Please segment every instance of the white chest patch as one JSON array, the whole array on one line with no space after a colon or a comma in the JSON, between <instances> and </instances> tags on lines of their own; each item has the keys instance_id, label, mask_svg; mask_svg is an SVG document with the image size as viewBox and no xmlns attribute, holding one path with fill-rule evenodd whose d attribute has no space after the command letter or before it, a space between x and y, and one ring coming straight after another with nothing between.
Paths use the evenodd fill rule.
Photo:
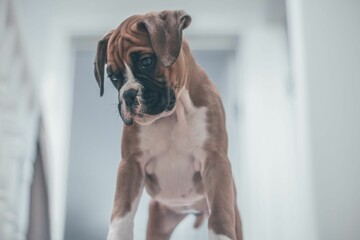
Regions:
<instances>
[{"instance_id":1,"label":"white chest patch","mask_svg":"<svg viewBox=\"0 0 360 240\"><path fill-rule=\"evenodd\" d=\"M194 190L193 177L196 172L200 171L205 159L205 154L203 148L205 142L207 138L207 126L206 119L207 110L205 107L197 108L193 105L187 91L183 91L178 100L175 111L171 116L162 118L147 126L141 126L140 135L140 146L144 153L144 157L142 161L142 165L146 174L153 174L157 177L159 186L161 190L155 198L170 205L189 205L201 198Z\"/></svg>"}]
</instances>

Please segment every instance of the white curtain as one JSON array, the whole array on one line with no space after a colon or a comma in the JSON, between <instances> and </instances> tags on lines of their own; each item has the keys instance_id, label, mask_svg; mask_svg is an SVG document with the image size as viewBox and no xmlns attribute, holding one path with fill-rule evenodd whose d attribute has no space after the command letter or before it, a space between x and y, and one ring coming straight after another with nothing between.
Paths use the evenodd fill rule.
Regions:
<instances>
[{"instance_id":1,"label":"white curtain","mask_svg":"<svg viewBox=\"0 0 360 240\"><path fill-rule=\"evenodd\" d=\"M29 195L29 189L32 178L33 164L35 154L35 140L37 136L39 109L35 85L32 81L27 64L26 55L22 44L21 31L17 19L16 10L17 2L12 0L0 0L0 239L5 240L21 240L26 238L28 217Z\"/></svg>"}]
</instances>

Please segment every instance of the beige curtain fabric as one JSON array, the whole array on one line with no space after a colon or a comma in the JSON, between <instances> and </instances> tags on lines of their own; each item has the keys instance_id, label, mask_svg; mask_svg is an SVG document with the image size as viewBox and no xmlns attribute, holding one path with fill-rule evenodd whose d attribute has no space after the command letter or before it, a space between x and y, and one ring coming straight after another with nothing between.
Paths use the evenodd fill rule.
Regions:
<instances>
[{"instance_id":1,"label":"beige curtain fabric","mask_svg":"<svg viewBox=\"0 0 360 240\"><path fill-rule=\"evenodd\" d=\"M36 151L36 140L38 136L39 115L40 109L36 91L37 87L31 76L25 49L24 49L22 32L18 21L17 8L18 4L17 0L0 0L0 240L24 240L28 229L30 189L34 168L33 164Z\"/></svg>"},{"instance_id":2,"label":"beige curtain fabric","mask_svg":"<svg viewBox=\"0 0 360 240\"><path fill-rule=\"evenodd\" d=\"M50 227L49 208L49 204L46 171L45 173L46 165L45 143L44 139L43 128L44 127L40 126L40 131L39 140L37 145L36 158L34 165L34 173L32 183L31 185L30 200L29 223L27 240L50 240Z\"/></svg>"}]
</instances>

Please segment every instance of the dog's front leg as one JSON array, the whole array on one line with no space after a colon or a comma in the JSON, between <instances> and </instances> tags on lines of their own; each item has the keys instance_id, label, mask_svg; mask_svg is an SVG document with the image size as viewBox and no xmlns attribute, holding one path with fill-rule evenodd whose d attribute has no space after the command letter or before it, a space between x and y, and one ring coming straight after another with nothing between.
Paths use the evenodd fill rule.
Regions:
<instances>
[{"instance_id":1,"label":"dog's front leg","mask_svg":"<svg viewBox=\"0 0 360 240\"><path fill-rule=\"evenodd\" d=\"M203 180L210 210L210 214L208 223L209 233L209 240L242 240L237 238L236 233L236 199L230 163L226 155L216 152L208 153L203 172Z\"/></svg>"},{"instance_id":2,"label":"dog's front leg","mask_svg":"<svg viewBox=\"0 0 360 240\"><path fill-rule=\"evenodd\" d=\"M108 235L107 240L133 240L133 235L134 219L137 208L141 195L143 188L143 179L140 167L138 162L134 159L130 159L126 160L125 159L120 162L118 170L116 188L114 203Z\"/></svg>"}]
</instances>

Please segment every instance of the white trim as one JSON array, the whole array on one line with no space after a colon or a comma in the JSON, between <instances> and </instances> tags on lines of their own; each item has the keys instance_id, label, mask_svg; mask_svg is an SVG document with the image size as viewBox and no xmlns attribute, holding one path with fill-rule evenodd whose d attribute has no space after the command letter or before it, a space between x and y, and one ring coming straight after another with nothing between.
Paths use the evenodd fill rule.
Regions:
<instances>
[{"instance_id":1,"label":"white trim","mask_svg":"<svg viewBox=\"0 0 360 240\"><path fill-rule=\"evenodd\" d=\"M310 155L311 151L311 137L309 131L308 100L308 87L306 83L307 76L306 75L307 70L305 66L306 58L306 50L304 35L304 12L303 7L304 3L300 0L289 0L287 4L288 25L289 33L289 44L291 71L291 77L293 78L295 87L294 106L294 118L296 146L296 151L297 163L295 167L297 168L297 197L303 200L298 205L297 220L294 224L299 232L304 234L298 235L299 239L318 239L318 236L315 212L314 194L312 179L312 167Z\"/></svg>"}]
</instances>

